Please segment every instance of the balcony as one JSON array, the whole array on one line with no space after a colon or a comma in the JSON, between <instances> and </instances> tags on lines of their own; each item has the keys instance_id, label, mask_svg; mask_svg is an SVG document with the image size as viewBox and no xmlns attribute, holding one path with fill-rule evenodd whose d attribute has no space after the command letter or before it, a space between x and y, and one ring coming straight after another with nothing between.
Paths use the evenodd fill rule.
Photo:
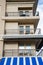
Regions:
<instances>
[{"instance_id":1,"label":"balcony","mask_svg":"<svg viewBox=\"0 0 43 65\"><path fill-rule=\"evenodd\" d=\"M39 21L39 13L38 13L34 16L32 12L31 12L25 11L27 12L6 12L5 17L2 17L2 20L4 20L8 22L8 21L12 22L13 21L18 23L19 24L33 24L34 26L34 28L36 28Z\"/></svg>"},{"instance_id":2,"label":"balcony","mask_svg":"<svg viewBox=\"0 0 43 65\"><path fill-rule=\"evenodd\" d=\"M25 11L23 14L23 10L22 12L6 12L6 16L5 14L6 18L8 16L9 17L13 16L16 17L14 16L18 17L17 16L21 17L26 16L30 16L31 12L29 14L28 11L26 15Z\"/></svg>"},{"instance_id":3,"label":"balcony","mask_svg":"<svg viewBox=\"0 0 43 65\"><path fill-rule=\"evenodd\" d=\"M15 56L37 56L37 54L39 51L39 49L37 49L37 51L34 49L7 49L9 50L4 50L4 54L5 58L7 55L7 57L12 56L14 57ZM43 54L42 52L41 55L38 56L43 56Z\"/></svg>"},{"instance_id":4,"label":"balcony","mask_svg":"<svg viewBox=\"0 0 43 65\"><path fill-rule=\"evenodd\" d=\"M39 18L39 12L36 12L36 15L33 15L33 12L25 11L21 11L17 12L7 12L5 13L5 17L3 17L1 18L7 21L18 21L18 23L21 23L23 20L23 23L33 23L36 27L37 22L38 24ZM35 22L36 22L36 23L35 24Z\"/></svg>"},{"instance_id":5,"label":"balcony","mask_svg":"<svg viewBox=\"0 0 43 65\"><path fill-rule=\"evenodd\" d=\"M5 30L5 34L21 34L25 35L30 34L41 34L41 29L40 28L35 31L35 29L7 29Z\"/></svg>"},{"instance_id":6,"label":"balcony","mask_svg":"<svg viewBox=\"0 0 43 65\"><path fill-rule=\"evenodd\" d=\"M23 29L24 30L14 29L7 29L9 30L5 30L5 34L3 35L3 39L17 39L21 38L19 39L23 38L21 39L31 38L35 38L35 39L39 38L39 39L43 37L41 34L41 30L39 29L38 28L35 32L34 29L27 30Z\"/></svg>"},{"instance_id":7,"label":"balcony","mask_svg":"<svg viewBox=\"0 0 43 65\"><path fill-rule=\"evenodd\" d=\"M34 12L24 11L25 12L21 11L19 12L6 12L5 15L7 17L13 17L11 16L16 17L25 17L34 16L33 13ZM36 16L39 16L39 12L36 12Z\"/></svg>"},{"instance_id":8,"label":"balcony","mask_svg":"<svg viewBox=\"0 0 43 65\"><path fill-rule=\"evenodd\" d=\"M35 51L33 48L33 50L31 49L7 49L9 50L4 50L4 54L5 58L7 56L34 56L35 55L36 57L35 52L33 55L32 51L36 52Z\"/></svg>"}]
</instances>

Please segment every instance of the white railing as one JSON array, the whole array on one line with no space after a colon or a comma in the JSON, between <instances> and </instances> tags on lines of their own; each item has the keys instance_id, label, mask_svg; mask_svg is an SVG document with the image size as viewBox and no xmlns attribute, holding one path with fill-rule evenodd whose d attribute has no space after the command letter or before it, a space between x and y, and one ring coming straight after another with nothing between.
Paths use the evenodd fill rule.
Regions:
<instances>
[{"instance_id":1,"label":"white railing","mask_svg":"<svg viewBox=\"0 0 43 65\"><path fill-rule=\"evenodd\" d=\"M41 29L36 29L36 32L35 29L6 29L5 32L5 34L41 34Z\"/></svg>"},{"instance_id":2,"label":"white railing","mask_svg":"<svg viewBox=\"0 0 43 65\"><path fill-rule=\"evenodd\" d=\"M43 47L42 47L37 54L37 56L43 56Z\"/></svg>"},{"instance_id":3,"label":"white railing","mask_svg":"<svg viewBox=\"0 0 43 65\"><path fill-rule=\"evenodd\" d=\"M7 49L9 50L4 50L4 56L25 56L23 55L28 56L36 56L35 53L35 49ZM33 51L33 52L32 53L32 51Z\"/></svg>"},{"instance_id":4,"label":"white railing","mask_svg":"<svg viewBox=\"0 0 43 65\"><path fill-rule=\"evenodd\" d=\"M35 52L40 50L39 49L35 50L37 49L8 49L4 50L4 56L39 56L43 56L43 53L41 52L38 54ZM40 55L40 54L41 54L42 55Z\"/></svg>"},{"instance_id":5,"label":"white railing","mask_svg":"<svg viewBox=\"0 0 43 65\"><path fill-rule=\"evenodd\" d=\"M33 12L26 11L26 12L21 11L19 12L6 12L5 15L6 17L11 16L9 17L14 16L18 16L23 17L28 16L26 17L33 16L39 16L39 12L38 11L36 15L33 15Z\"/></svg>"}]
</instances>

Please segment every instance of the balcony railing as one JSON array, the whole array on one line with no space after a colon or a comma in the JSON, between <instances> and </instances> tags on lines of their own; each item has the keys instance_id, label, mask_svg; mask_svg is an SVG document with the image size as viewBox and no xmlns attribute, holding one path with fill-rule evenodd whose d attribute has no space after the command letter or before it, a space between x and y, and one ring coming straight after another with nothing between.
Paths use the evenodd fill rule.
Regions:
<instances>
[{"instance_id":1,"label":"balcony railing","mask_svg":"<svg viewBox=\"0 0 43 65\"><path fill-rule=\"evenodd\" d=\"M10 16L18 16L23 17L26 16L24 17L28 16L26 17L33 16L34 16L33 13L34 12L30 12L26 11L28 12L6 12L5 14L6 18L8 16L12 17ZM39 16L39 12L37 12L37 14L35 16Z\"/></svg>"},{"instance_id":2,"label":"balcony railing","mask_svg":"<svg viewBox=\"0 0 43 65\"><path fill-rule=\"evenodd\" d=\"M5 34L41 34L41 29L39 28L38 30L37 28L35 32L35 29L7 29L5 30Z\"/></svg>"},{"instance_id":3,"label":"balcony railing","mask_svg":"<svg viewBox=\"0 0 43 65\"><path fill-rule=\"evenodd\" d=\"M26 49L11 49L9 50L4 50L4 56L22 56L26 55L27 56L31 55L31 56L36 54L31 52L36 50Z\"/></svg>"},{"instance_id":4,"label":"balcony railing","mask_svg":"<svg viewBox=\"0 0 43 65\"><path fill-rule=\"evenodd\" d=\"M4 56L39 56L37 55L38 52L36 53L36 50L35 49L8 49L8 50L4 50ZM40 56L43 56L43 53L41 52L41 55ZM37 49L37 51L40 49ZM43 50L42 51L43 51Z\"/></svg>"},{"instance_id":5,"label":"balcony railing","mask_svg":"<svg viewBox=\"0 0 43 65\"><path fill-rule=\"evenodd\" d=\"M42 47L37 54L37 56L43 56L43 45Z\"/></svg>"}]
</instances>

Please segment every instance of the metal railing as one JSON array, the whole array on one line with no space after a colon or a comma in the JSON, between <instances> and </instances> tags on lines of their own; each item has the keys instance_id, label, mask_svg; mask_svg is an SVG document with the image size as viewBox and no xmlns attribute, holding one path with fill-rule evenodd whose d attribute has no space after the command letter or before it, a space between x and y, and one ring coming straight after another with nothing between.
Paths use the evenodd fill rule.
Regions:
<instances>
[{"instance_id":1,"label":"metal railing","mask_svg":"<svg viewBox=\"0 0 43 65\"><path fill-rule=\"evenodd\" d=\"M34 16L34 15L33 14L33 12L6 12L5 14L6 18L8 16L18 16L22 17L27 16L28 17L29 16ZM38 16L39 16L39 12L37 12L37 14L35 16Z\"/></svg>"},{"instance_id":2,"label":"metal railing","mask_svg":"<svg viewBox=\"0 0 43 65\"><path fill-rule=\"evenodd\" d=\"M42 47L37 54L37 56L43 56L43 47Z\"/></svg>"},{"instance_id":3,"label":"metal railing","mask_svg":"<svg viewBox=\"0 0 43 65\"><path fill-rule=\"evenodd\" d=\"M4 50L4 56L38 56L37 53L40 52L38 51L39 49L37 49L37 51L38 51L36 54L36 50L35 49L8 49L8 50ZM39 56L43 56L43 53L41 52L41 55L39 55ZM43 50L42 51L43 51Z\"/></svg>"},{"instance_id":4,"label":"metal railing","mask_svg":"<svg viewBox=\"0 0 43 65\"><path fill-rule=\"evenodd\" d=\"M5 29L5 34L41 34L41 29L40 28L36 29L36 32L35 29Z\"/></svg>"}]
</instances>

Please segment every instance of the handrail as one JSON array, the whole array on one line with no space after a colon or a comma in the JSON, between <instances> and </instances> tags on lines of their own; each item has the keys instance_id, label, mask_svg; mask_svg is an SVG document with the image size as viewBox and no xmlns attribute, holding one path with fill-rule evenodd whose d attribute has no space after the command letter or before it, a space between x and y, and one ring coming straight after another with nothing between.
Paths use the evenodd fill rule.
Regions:
<instances>
[{"instance_id":1,"label":"handrail","mask_svg":"<svg viewBox=\"0 0 43 65\"><path fill-rule=\"evenodd\" d=\"M35 32L35 29L5 29L5 35L7 33L11 33L16 34L14 33L19 34L41 34L41 29L39 28L37 28Z\"/></svg>"},{"instance_id":2,"label":"handrail","mask_svg":"<svg viewBox=\"0 0 43 65\"><path fill-rule=\"evenodd\" d=\"M5 51L4 49L4 54L8 54L7 53L10 55L11 53L12 56L16 55L16 54L20 56L20 55L23 56L21 55L25 55L29 56L27 55L32 56L39 56L37 54L39 51L39 49L37 49L37 53L36 54L36 49L6 49ZM43 55L42 53L41 55Z\"/></svg>"},{"instance_id":3,"label":"handrail","mask_svg":"<svg viewBox=\"0 0 43 65\"><path fill-rule=\"evenodd\" d=\"M33 16L35 15L33 15L33 12L25 11L26 12L21 11L19 12L7 12L6 11L5 16ZM39 15L39 12L35 12L37 13L35 16L40 16Z\"/></svg>"},{"instance_id":4,"label":"handrail","mask_svg":"<svg viewBox=\"0 0 43 65\"><path fill-rule=\"evenodd\" d=\"M37 56L41 56L43 53L43 45L42 47L37 54Z\"/></svg>"}]
</instances>

